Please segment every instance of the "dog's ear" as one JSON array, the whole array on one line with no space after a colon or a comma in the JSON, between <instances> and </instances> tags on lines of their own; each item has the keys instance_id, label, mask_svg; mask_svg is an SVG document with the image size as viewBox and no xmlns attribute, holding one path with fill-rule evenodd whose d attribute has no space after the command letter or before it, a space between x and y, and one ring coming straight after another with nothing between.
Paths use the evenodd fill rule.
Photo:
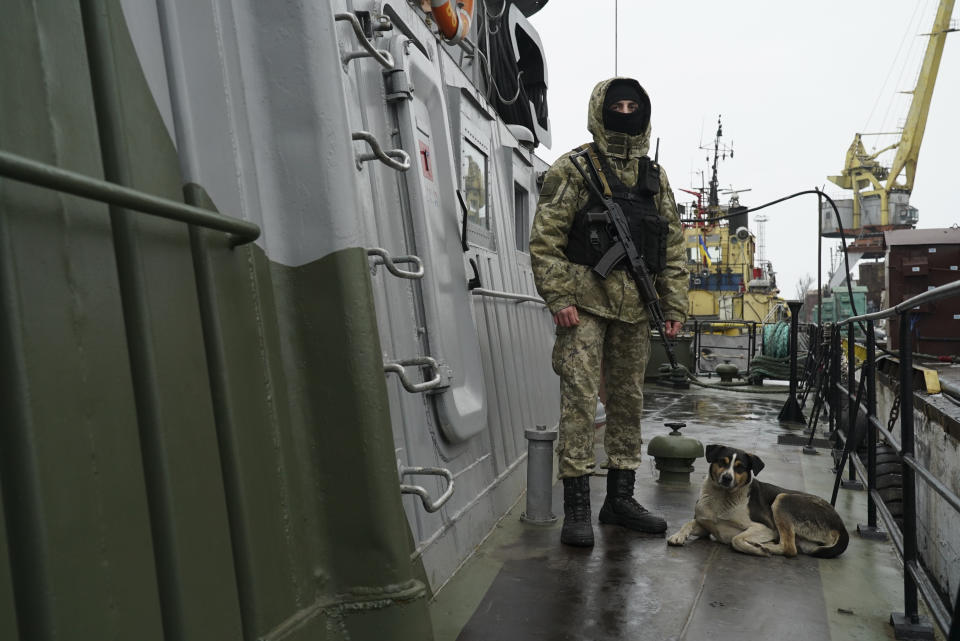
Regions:
<instances>
[{"instance_id":1,"label":"dog's ear","mask_svg":"<svg viewBox=\"0 0 960 641\"><path fill-rule=\"evenodd\" d=\"M710 444L705 447L705 455L706 461L710 463L714 462L720 458L719 454L723 447L723 446L716 444Z\"/></svg>"},{"instance_id":2,"label":"dog's ear","mask_svg":"<svg viewBox=\"0 0 960 641\"><path fill-rule=\"evenodd\" d=\"M758 455L754 454L748 454L750 461L750 468L755 476L763 469L765 465Z\"/></svg>"}]
</instances>

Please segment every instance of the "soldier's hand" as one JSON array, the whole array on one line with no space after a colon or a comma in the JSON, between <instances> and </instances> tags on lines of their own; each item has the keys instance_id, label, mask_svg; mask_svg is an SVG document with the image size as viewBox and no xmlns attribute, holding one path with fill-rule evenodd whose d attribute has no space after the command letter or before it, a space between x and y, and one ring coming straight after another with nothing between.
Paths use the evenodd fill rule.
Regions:
<instances>
[{"instance_id":1,"label":"soldier's hand","mask_svg":"<svg viewBox=\"0 0 960 641\"><path fill-rule=\"evenodd\" d=\"M579 322L579 318L577 308L574 306L569 306L556 313L553 317L555 324L561 327L570 327L577 326Z\"/></svg>"},{"instance_id":2,"label":"soldier's hand","mask_svg":"<svg viewBox=\"0 0 960 641\"><path fill-rule=\"evenodd\" d=\"M665 322L665 334L667 338L672 339L676 337L682 329L683 324L681 321L667 320Z\"/></svg>"}]
</instances>

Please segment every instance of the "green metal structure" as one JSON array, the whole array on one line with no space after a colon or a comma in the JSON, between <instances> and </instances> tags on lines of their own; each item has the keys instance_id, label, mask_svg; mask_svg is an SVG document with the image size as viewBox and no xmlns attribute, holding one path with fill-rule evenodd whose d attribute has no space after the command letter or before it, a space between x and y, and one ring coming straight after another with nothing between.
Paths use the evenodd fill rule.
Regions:
<instances>
[{"instance_id":1,"label":"green metal structure","mask_svg":"<svg viewBox=\"0 0 960 641\"><path fill-rule=\"evenodd\" d=\"M217 212L202 185L183 184L178 156L143 74L118 0L57 3L15 0L4 4L0 41L0 65L0 390L0 639L42 641L61 639L348 639L433 638L425 602L429 589L412 557L408 525L401 504L367 251L354 246L294 268L271 262L252 241L259 233L257 225Z\"/></svg>"}]
</instances>

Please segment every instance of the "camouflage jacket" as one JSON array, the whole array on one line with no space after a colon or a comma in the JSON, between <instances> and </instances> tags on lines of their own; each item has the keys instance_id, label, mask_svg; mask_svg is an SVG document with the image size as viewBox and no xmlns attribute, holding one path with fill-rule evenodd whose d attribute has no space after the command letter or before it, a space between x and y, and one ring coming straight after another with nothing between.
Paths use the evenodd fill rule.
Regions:
<instances>
[{"instance_id":1,"label":"camouflage jacket","mask_svg":"<svg viewBox=\"0 0 960 641\"><path fill-rule=\"evenodd\" d=\"M640 298L635 284L626 270L616 269L604 281L591 271L591 267L568 262L564 252L575 215L588 204L589 190L573 165L568 153L557 160L545 174L530 239L530 255L537 289L553 314L570 305L602 317L633 323L647 320L647 311ZM665 172L660 168L660 190L654 199L660 214L670 221L666 268L654 278L665 320L685 321L688 307L687 296L688 275L685 266L683 237L674 197ZM602 107L607 88L614 78L600 83L594 88L589 105L588 129L613 170L625 185L632 186L637 182L638 159L648 153L651 127L639 135L633 136L605 130L603 126Z\"/></svg>"}]
</instances>

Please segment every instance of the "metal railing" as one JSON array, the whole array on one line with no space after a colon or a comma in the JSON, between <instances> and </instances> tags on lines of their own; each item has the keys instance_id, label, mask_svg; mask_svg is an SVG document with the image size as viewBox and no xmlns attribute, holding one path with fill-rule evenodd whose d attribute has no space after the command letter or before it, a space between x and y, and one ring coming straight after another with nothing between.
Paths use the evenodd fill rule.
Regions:
<instances>
[{"instance_id":1,"label":"metal railing","mask_svg":"<svg viewBox=\"0 0 960 641\"><path fill-rule=\"evenodd\" d=\"M869 537L878 533L877 515L883 520L904 566L904 612L890 614L897 638L914 638L918 630L932 638L932 631L918 613L918 592L922 595L935 622L945 633L949 630L948 641L960 641L960 589L955 597L952 611L939 594L933 580L921 563L918 550L917 479L921 480L952 508L960 514L960 497L933 475L915 456L913 353L912 318L920 305L960 295L960 280L928 291L887 309L846 319L830 328L829 355L829 389L827 396L831 418L831 434L843 443L843 451L837 466L832 503L836 501L837 490L845 468L849 464L848 486L854 485L857 477L867 483L867 525L859 528L862 535ZM877 417L877 378L875 321L899 316L899 436L892 434L894 418L886 426ZM902 526L898 527L895 516L887 506L877 484L877 458L878 436L882 436L888 446L894 449L902 464ZM866 357L861 366L860 381L856 383L855 327L862 327L866 344ZM841 332L844 325L847 332L847 386L841 380ZM867 461L861 461L858 451L865 436ZM842 420L840 409L846 403L846 421ZM862 410L867 418L858 424L857 418Z\"/></svg>"},{"instance_id":2,"label":"metal railing","mask_svg":"<svg viewBox=\"0 0 960 641\"><path fill-rule=\"evenodd\" d=\"M255 240L260 236L260 229L256 224L203 209L75 172L0 150L0 176L140 212L146 214L221 231L230 235L232 245L246 244Z\"/></svg>"},{"instance_id":3,"label":"metal railing","mask_svg":"<svg viewBox=\"0 0 960 641\"><path fill-rule=\"evenodd\" d=\"M758 350L757 339L759 333L761 344L761 352L763 338L762 325L755 321L733 320L695 320L693 324L694 342L694 371L698 373L707 371L701 368L701 358L706 350L721 350L721 354L728 351L733 352L743 352L744 366L741 370L749 374L751 362L756 355ZM747 340L746 345L733 345L713 344L708 337L704 343L704 336L711 336L710 330L716 328L726 329L733 328L739 329L745 328L747 332ZM739 359L741 356L727 356L731 359ZM757 332L758 324L762 330Z\"/></svg>"}]
</instances>

